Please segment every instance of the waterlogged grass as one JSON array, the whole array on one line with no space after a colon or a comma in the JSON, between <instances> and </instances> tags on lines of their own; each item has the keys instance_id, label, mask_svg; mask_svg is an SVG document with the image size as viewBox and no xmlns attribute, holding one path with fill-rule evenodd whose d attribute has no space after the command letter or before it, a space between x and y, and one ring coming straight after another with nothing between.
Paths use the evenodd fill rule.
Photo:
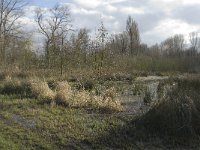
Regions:
<instances>
[{"instance_id":1,"label":"waterlogged grass","mask_svg":"<svg viewBox=\"0 0 200 150\"><path fill-rule=\"evenodd\" d=\"M0 109L1 107L0 116L0 149L86 149L95 147L99 147L91 143L101 135L105 135L110 131L123 124L123 121L122 121L113 115L108 115L96 114L89 112L84 109L78 109L66 108L58 106L52 108L48 105L41 105L38 100L34 99L19 99L14 96L4 96L0 95Z\"/></svg>"},{"instance_id":2,"label":"waterlogged grass","mask_svg":"<svg viewBox=\"0 0 200 150\"><path fill-rule=\"evenodd\" d=\"M199 116L196 112L200 112L199 107L199 90L200 86L199 77L197 79L181 80L173 79L161 82L158 91L164 89L164 85L174 85L174 89L178 88L178 90L174 92L174 95L167 95L172 97L172 101L176 98L180 98L179 103L173 102L168 104L166 98L166 104L161 101L157 107L157 105L153 106L151 110L155 110L140 115L134 114L128 115L126 111L118 112L103 112L92 109L88 109L88 107L64 107L61 105L55 105L53 106L47 103L41 103L41 99L21 96L18 94L0 95L0 149L7 150L36 149L38 150L43 149L47 150L62 149L121 149L200 149L200 139L198 135L191 138L187 136L181 137L179 136L175 138L169 134L164 134L163 130L165 130L167 125L170 129L173 123L179 123L178 120L187 120L179 117L182 115L177 115L178 121L173 121L171 118L168 117L171 111L173 117L175 116L172 112L181 106L194 106L182 101L182 97L190 98L190 102L195 102L196 109L194 115L190 115L194 118L194 123L198 123ZM136 84L128 82L124 83L113 81L115 83L104 83L105 89L100 86L96 88L98 94L102 94L101 92L107 90L115 84L117 92L126 95L131 93L135 95L139 94L143 87ZM155 134L159 127L163 127L159 134ZM80 100L85 96L80 96L76 95L77 99ZM198 124L194 127L199 129ZM183 113L187 115L184 108ZM129 88L129 92L125 90ZM161 116L159 120L157 116ZM164 119L165 123L161 123ZM144 118L148 118L145 121Z\"/></svg>"}]
</instances>

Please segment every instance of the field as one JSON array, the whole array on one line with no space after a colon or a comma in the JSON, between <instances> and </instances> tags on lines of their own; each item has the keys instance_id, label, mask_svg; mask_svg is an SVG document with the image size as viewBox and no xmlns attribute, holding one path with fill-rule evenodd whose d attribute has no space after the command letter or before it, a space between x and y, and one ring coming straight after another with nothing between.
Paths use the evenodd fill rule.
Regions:
<instances>
[{"instance_id":1,"label":"field","mask_svg":"<svg viewBox=\"0 0 200 150\"><path fill-rule=\"evenodd\" d=\"M143 77L118 75L118 76L103 77L100 79L87 79L81 80L69 78L65 79L55 79L49 78L45 79L36 77L20 77L15 74L8 76L2 76L0 91L0 149L83 149L179 149L199 149L199 140L200 130L199 126L200 109L199 100L200 96L198 92L200 86L199 75L187 75L168 77L170 76L153 76ZM35 91L33 84L39 89ZM49 91L52 91L54 96L51 95ZM73 96L69 95L71 91ZM63 95L59 96L63 91Z\"/></svg>"}]
</instances>

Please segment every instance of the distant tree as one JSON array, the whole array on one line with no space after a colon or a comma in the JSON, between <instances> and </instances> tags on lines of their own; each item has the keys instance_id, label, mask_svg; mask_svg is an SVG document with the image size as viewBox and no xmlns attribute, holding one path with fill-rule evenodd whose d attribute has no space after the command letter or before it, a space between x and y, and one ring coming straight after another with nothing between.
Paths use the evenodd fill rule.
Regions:
<instances>
[{"instance_id":1,"label":"distant tree","mask_svg":"<svg viewBox=\"0 0 200 150\"><path fill-rule=\"evenodd\" d=\"M85 64L87 60L87 55L88 51L87 51L89 47L90 38L88 32L89 34L89 30L85 28L83 28L79 30L76 42L76 49L79 56L77 57L82 57L78 59L83 59Z\"/></svg>"},{"instance_id":2,"label":"distant tree","mask_svg":"<svg viewBox=\"0 0 200 150\"><path fill-rule=\"evenodd\" d=\"M139 50L140 46L140 36L139 32L138 25L133 19L131 16L128 16L127 22L126 25L126 31L128 35L129 39L129 43L128 45L130 52L131 55L138 55Z\"/></svg>"},{"instance_id":3,"label":"distant tree","mask_svg":"<svg viewBox=\"0 0 200 150\"><path fill-rule=\"evenodd\" d=\"M174 53L179 56L181 55L181 52L183 52L185 48L185 42L184 35L180 34L176 34L178 35L174 35L173 39L174 45Z\"/></svg>"},{"instance_id":4,"label":"distant tree","mask_svg":"<svg viewBox=\"0 0 200 150\"><path fill-rule=\"evenodd\" d=\"M180 55L184 49L185 43L184 36L180 34L179 35L175 35L172 37L167 38L166 40L161 43L162 51L163 54L170 56L180 56Z\"/></svg>"},{"instance_id":5,"label":"distant tree","mask_svg":"<svg viewBox=\"0 0 200 150\"><path fill-rule=\"evenodd\" d=\"M12 39L18 37L20 27L21 27L18 20L23 16L23 8L25 5L25 4L24 0L1 0L0 3L0 56L1 60L5 65L6 63L6 50L8 47L10 39Z\"/></svg>"},{"instance_id":6,"label":"distant tree","mask_svg":"<svg viewBox=\"0 0 200 150\"><path fill-rule=\"evenodd\" d=\"M122 32L124 33L117 34L115 35L113 41L114 39L115 49L119 50L118 51L118 53L122 54L126 54L127 53L128 43L128 36L126 32Z\"/></svg>"},{"instance_id":7,"label":"distant tree","mask_svg":"<svg viewBox=\"0 0 200 150\"><path fill-rule=\"evenodd\" d=\"M46 10L48 11L43 10L40 8L36 9L36 21L38 24L40 33L41 33L44 35L45 39L45 54L48 68L49 66L50 68L51 59L51 55L56 56L58 52L59 54L60 49L57 44L58 43L62 44L62 40L65 36L71 28L71 21L70 12L68 6L55 5L53 8ZM53 61L56 59L54 58L51 60Z\"/></svg>"},{"instance_id":8,"label":"distant tree","mask_svg":"<svg viewBox=\"0 0 200 150\"><path fill-rule=\"evenodd\" d=\"M98 65L98 70L100 77L102 73L103 64L106 51L106 46L108 38L108 33L106 29L102 20L101 19L100 25L98 29L98 31L96 39L98 41L96 41L97 43L98 51L100 55L100 63Z\"/></svg>"},{"instance_id":9,"label":"distant tree","mask_svg":"<svg viewBox=\"0 0 200 150\"><path fill-rule=\"evenodd\" d=\"M197 32L193 32L189 34L190 48L189 47L190 51L190 55L195 55L197 52L200 45L200 40Z\"/></svg>"},{"instance_id":10,"label":"distant tree","mask_svg":"<svg viewBox=\"0 0 200 150\"><path fill-rule=\"evenodd\" d=\"M152 45L149 49L149 52L150 56L157 57L161 56L161 49L159 45L158 44L154 44L156 45Z\"/></svg>"},{"instance_id":11,"label":"distant tree","mask_svg":"<svg viewBox=\"0 0 200 150\"><path fill-rule=\"evenodd\" d=\"M100 25L98 29L97 38L96 36L97 40L97 41L99 45L100 49L104 49L107 41L108 35L107 29L106 29L102 20L101 19Z\"/></svg>"},{"instance_id":12,"label":"distant tree","mask_svg":"<svg viewBox=\"0 0 200 150\"><path fill-rule=\"evenodd\" d=\"M34 56L34 52L32 50L32 42L31 38L28 34L24 34L24 36L20 36L20 38L16 37L10 37L10 40L13 42L10 42L7 48L6 54L7 56L7 64L13 65L17 65L19 67L23 69L26 69L31 67L32 59L33 54Z\"/></svg>"}]
</instances>

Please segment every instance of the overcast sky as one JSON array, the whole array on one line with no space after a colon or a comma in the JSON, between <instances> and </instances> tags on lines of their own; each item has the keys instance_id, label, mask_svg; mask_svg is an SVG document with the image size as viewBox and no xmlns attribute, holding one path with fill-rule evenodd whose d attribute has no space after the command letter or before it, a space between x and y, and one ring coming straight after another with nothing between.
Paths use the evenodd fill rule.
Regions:
<instances>
[{"instance_id":1,"label":"overcast sky","mask_svg":"<svg viewBox=\"0 0 200 150\"><path fill-rule=\"evenodd\" d=\"M125 30L127 15L131 15L138 24L141 35L142 42L151 45L160 42L170 36L177 34L183 34L187 37L190 32L200 32L200 0L29 0L28 3L29 3L25 10L27 15L22 20L31 29L33 29L35 25L34 19L34 9L37 7L49 8L53 6L58 3L62 4L66 4L70 6L71 13L73 20L73 25L76 29L85 27L90 29L94 31L99 25L101 17L104 22L105 26L110 33L118 33Z\"/></svg>"}]
</instances>

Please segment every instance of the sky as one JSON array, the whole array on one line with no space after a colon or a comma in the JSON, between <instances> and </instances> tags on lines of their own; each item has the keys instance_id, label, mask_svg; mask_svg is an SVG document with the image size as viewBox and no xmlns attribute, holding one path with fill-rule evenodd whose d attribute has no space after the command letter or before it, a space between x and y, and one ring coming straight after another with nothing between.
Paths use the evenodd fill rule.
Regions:
<instances>
[{"instance_id":1,"label":"sky","mask_svg":"<svg viewBox=\"0 0 200 150\"><path fill-rule=\"evenodd\" d=\"M184 34L187 39L190 32L200 32L200 0L31 0L27 0L28 4L25 9L26 16L20 20L30 29L28 30L33 30L37 26L34 20L34 11L36 7L50 8L59 3L62 5L68 5L70 9L71 15L73 20L72 24L74 29L84 28L85 27L91 30L91 31L95 31L98 27L101 19L102 19L106 28L110 34L119 33L125 30L126 26L126 21L129 14L138 24L139 30L141 35L141 39L142 43L147 43L148 45L152 45L156 43L159 43L165 39L176 34Z\"/></svg>"}]
</instances>

